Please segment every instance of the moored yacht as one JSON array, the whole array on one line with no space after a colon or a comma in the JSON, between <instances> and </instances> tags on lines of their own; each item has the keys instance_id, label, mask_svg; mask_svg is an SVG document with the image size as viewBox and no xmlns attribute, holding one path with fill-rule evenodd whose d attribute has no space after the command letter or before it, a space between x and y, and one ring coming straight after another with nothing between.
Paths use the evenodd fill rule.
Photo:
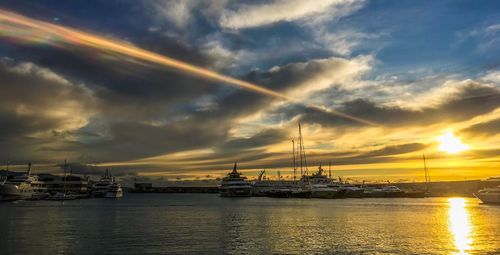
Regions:
<instances>
[{"instance_id":1,"label":"moored yacht","mask_svg":"<svg viewBox=\"0 0 500 255\"><path fill-rule=\"evenodd\" d=\"M342 188L339 184L335 183L327 176L323 174L323 170L320 164L318 171L309 176L307 175L302 176L301 181L303 183L309 183L311 192L311 198L339 198L343 194L345 194L346 190Z\"/></svg>"},{"instance_id":2,"label":"moored yacht","mask_svg":"<svg viewBox=\"0 0 500 255\"><path fill-rule=\"evenodd\" d=\"M476 193L474 195L484 203L487 204L500 204L500 185L495 188L485 188L480 190Z\"/></svg>"},{"instance_id":3,"label":"moored yacht","mask_svg":"<svg viewBox=\"0 0 500 255\"><path fill-rule=\"evenodd\" d=\"M120 183L116 182L115 177L110 174L108 169L106 169L105 173L101 178L101 179L92 185L92 197L118 198L122 197L123 196L123 192Z\"/></svg>"},{"instance_id":4,"label":"moored yacht","mask_svg":"<svg viewBox=\"0 0 500 255\"><path fill-rule=\"evenodd\" d=\"M108 188L107 192L105 193L104 197L109 198L118 198L123 197L123 191L121 187L121 184L116 182L113 182Z\"/></svg>"},{"instance_id":5,"label":"moored yacht","mask_svg":"<svg viewBox=\"0 0 500 255\"><path fill-rule=\"evenodd\" d=\"M385 197L403 197L405 194L405 192L396 186L392 185L388 185L390 186L385 186L382 188Z\"/></svg>"},{"instance_id":6,"label":"moored yacht","mask_svg":"<svg viewBox=\"0 0 500 255\"><path fill-rule=\"evenodd\" d=\"M346 191L345 197L350 198L362 198L363 196L364 190L365 189L351 184L343 184L343 188L347 190Z\"/></svg>"},{"instance_id":7,"label":"moored yacht","mask_svg":"<svg viewBox=\"0 0 500 255\"><path fill-rule=\"evenodd\" d=\"M26 173L19 175L14 176L10 179L6 177L0 185L0 200L8 201L13 200L40 199L47 194L47 189L45 183L39 180L37 175L31 175L31 163L29 163Z\"/></svg>"},{"instance_id":8,"label":"moored yacht","mask_svg":"<svg viewBox=\"0 0 500 255\"><path fill-rule=\"evenodd\" d=\"M252 184L252 196L282 196L278 193L281 193L286 190L290 190L292 183L291 181L281 180L278 174L278 180L273 180L269 179L264 176L266 170L262 170L259 174L257 179Z\"/></svg>"},{"instance_id":9,"label":"moored yacht","mask_svg":"<svg viewBox=\"0 0 500 255\"><path fill-rule=\"evenodd\" d=\"M243 177L237 170L237 165L235 162L233 169L227 176L222 179L221 185L219 189L221 197L250 197L252 194L252 186L250 182L246 180L246 177Z\"/></svg>"}]
</instances>

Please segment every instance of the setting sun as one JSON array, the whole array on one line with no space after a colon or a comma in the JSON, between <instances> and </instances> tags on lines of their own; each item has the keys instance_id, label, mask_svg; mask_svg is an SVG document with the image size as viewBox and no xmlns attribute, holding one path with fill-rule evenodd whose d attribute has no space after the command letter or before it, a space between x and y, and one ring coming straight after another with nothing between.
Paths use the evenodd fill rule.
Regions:
<instances>
[{"instance_id":1,"label":"setting sun","mask_svg":"<svg viewBox=\"0 0 500 255\"><path fill-rule=\"evenodd\" d=\"M447 131L446 133L438 137L437 139L440 143L439 147L439 150L452 154L458 153L466 150L470 148L469 147L468 145L463 143L459 138L454 135L452 131Z\"/></svg>"}]
</instances>

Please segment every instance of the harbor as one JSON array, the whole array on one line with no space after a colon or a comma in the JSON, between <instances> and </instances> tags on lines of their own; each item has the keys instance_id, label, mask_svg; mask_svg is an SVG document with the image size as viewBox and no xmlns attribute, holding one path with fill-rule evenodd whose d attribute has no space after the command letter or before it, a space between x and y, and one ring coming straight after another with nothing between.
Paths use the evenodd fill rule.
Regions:
<instances>
[{"instance_id":1,"label":"harbor","mask_svg":"<svg viewBox=\"0 0 500 255\"><path fill-rule=\"evenodd\" d=\"M390 183L351 183L331 178L331 173L327 176L321 166L309 176L303 175L300 180L271 179L265 176L266 171L262 170L256 179L248 180L243 174L239 172L235 163L228 176L222 179L220 185L212 186L203 185L193 186L184 186L181 181L176 185L155 187L152 183L142 182L136 182L130 187L123 187L107 168L99 179L91 180L89 176L81 176L68 173L63 176L43 173L37 174L32 173L31 164L27 166L26 172L16 172L0 170L0 201L33 200L69 200L91 198L121 198L125 192L142 194L151 193L204 193L219 194L224 197L257 197L317 199L404 198L449 197L473 197L482 190L486 190L490 193L498 195L494 189L500 185L500 178L491 178L482 180Z\"/></svg>"},{"instance_id":2,"label":"harbor","mask_svg":"<svg viewBox=\"0 0 500 255\"><path fill-rule=\"evenodd\" d=\"M36 174L32 172L32 164L29 163L25 172L15 172L6 170L0 171L0 201L37 200L71 200L89 198L98 198L102 197L109 198L119 198L123 196L123 190L120 183L116 181L114 176L111 175L107 168L99 180L91 180L89 176L82 176L74 175L70 172L67 172L66 161L63 167L64 171L63 175L43 174Z\"/></svg>"}]
</instances>

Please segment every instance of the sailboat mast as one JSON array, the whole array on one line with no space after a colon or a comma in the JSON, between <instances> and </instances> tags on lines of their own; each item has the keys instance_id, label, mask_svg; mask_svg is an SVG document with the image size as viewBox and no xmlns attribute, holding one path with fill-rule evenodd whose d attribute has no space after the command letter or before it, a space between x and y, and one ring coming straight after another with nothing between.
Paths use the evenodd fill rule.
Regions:
<instances>
[{"instance_id":1,"label":"sailboat mast","mask_svg":"<svg viewBox=\"0 0 500 255\"><path fill-rule=\"evenodd\" d=\"M300 164L300 168L301 176L303 176L304 175L303 170L303 163L302 146L302 139L301 130L301 126L300 122L298 123L299 129L299 152Z\"/></svg>"},{"instance_id":2,"label":"sailboat mast","mask_svg":"<svg viewBox=\"0 0 500 255\"><path fill-rule=\"evenodd\" d=\"M63 181L64 189L64 193L66 196L66 176L67 162L65 158L64 163L64 167L63 165L64 171Z\"/></svg>"},{"instance_id":3,"label":"sailboat mast","mask_svg":"<svg viewBox=\"0 0 500 255\"><path fill-rule=\"evenodd\" d=\"M292 145L293 149L292 147L293 155L293 180L296 181L296 163L295 150L295 146L294 139L292 139Z\"/></svg>"},{"instance_id":4,"label":"sailboat mast","mask_svg":"<svg viewBox=\"0 0 500 255\"><path fill-rule=\"evenodd\" d=\"M329 177L331 180L331 161L329 161Z\"/></svg>"},{"instance_id":5,"label":"sailboat mast","mask_svg":"<svg viewBox=\"0 0 500 255\"><path fill-rule=\"evenodd\" d=\"M424 171L426 186L426 190L428 193L429 189L429 183L430 179L428 175L428 169L427 171L426 160L424 152L422 156L423 156L424 167Z\"/></svg>"},{"instance_id":6,"label":"sailboat mast","mask_svg":"<svg viewBox=\"0 0 500 255\"><path fill-rule=\"evenodd\" d=\"M300 143L301 145L301 156L303 157L305 172L306 175L308 175L307 161L305 151L305 146L303 141L303 137L301 131L301 126L299 122Z\"/></svg>"}]
</instances>

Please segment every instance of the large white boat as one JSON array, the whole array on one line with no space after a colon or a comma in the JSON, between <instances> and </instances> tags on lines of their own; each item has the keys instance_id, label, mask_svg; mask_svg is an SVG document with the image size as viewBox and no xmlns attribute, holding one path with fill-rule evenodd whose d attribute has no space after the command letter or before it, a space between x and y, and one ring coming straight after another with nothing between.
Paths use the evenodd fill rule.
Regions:
<instances>
[{"instance_id":1,"label":"large white boat","mask_svg":"<svg viewBox=\"0 0 500 255\"><path fill-rule=\"evenodd\" d=\"M6 201L15 200L40 199L47 195L47 188L45 182L40 181L36 175L31 175L31 164L29 162L27 172L21 175L16 175L9 179L6 177L2 183L0 183L0 200Z\"/></svg>"},{"instance_id":2,"label":"large white boat","mask_svg":"<svg viewBox=\"0 0 500 255\"><path fill-rule=\"evenodd\" d=\"M250 197L252 194L252 186L250 182L246 180L246 177L243 177L237 170L237 165L235 162L233 169L227 176L222 179L221 185L219 189L221 197Z\"/></svg>"},{"instance_id":3,"label":"large white boat","mask_svg":"<svg viewBox=\"0 0 500 255\"><path fill-rule=\"evenodd\" d=\"M494 188L487 188L479 190L478 192L474 194L474 195L484 203L487 204L500 204L500 185Z\"/></svg>"},{"instance_id":4,"label":"large white boat","mask_svg":"<svg viewBox=\"0 0 500 255\"><path fill-rule=\"evenodd\" d=\"M306 175L302 176L301 181L303 183L309 183L311 192L311 198L339 198L344 197L347 190L344 188L342 184L338 182L334 182L331 178L323 174L323 170L320 164L318 171L309 176Z\"/></svg>"},{"instance_id":5,"label":"large white boat","mask_svg":"<svg viewBox=\"0 0 500 255\"><path fill-rule=\"evenodd\" d=\"M364 189L363 196L366 197L378 197L376 198L385 197L392 197L390 198L397 197L403 197L405 196L405 192L396 186L392 185L386 185L382 186L365 186Z\"/></svg>"},{"instance_id":6,"label":"large white boat","mask_svg":"<svg viewBox=\"0 0 500 255\"><path fill-rule=\"evenodd\" d=\"M257 180L254 181L252 185L252 196L272 196L277 193L279 193L288 189L290 189L293 183L291 181L281 180L278 174L278 180L272 180L265 177L265 170L262 170L258 176Z\"/></svg>"},{"instance_id":7,"label":"large white boat","mask_svg":"<svg viewBox=\"0 0 500 255\"><path fill-rule=\"evenodd\" d=\"M108 169L106 169L105 173L101 178L101 179L92 185L92 197L118 198L122 197L123 195L123 191L120 183L116 182L115 177L110 174Z\"/></svg>"}]
</instances>

